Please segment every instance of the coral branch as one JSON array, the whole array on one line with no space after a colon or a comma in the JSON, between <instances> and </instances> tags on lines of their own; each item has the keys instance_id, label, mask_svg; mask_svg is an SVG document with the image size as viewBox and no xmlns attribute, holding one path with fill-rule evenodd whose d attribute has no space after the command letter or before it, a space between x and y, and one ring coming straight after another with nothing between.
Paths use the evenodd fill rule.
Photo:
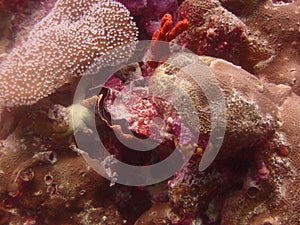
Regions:
<instances>
[{"instance_id":1,"label":"coral branch","mask_svg":"<svg viewBox=\"0 0 300 225\"><path fill-rule=\"evenodd\" d=\"M151 56L149 62L148 60L148 65L151 67L156 67L158 64L155 59L160 59L166 57L167 54L168 56L169 50L165 50L168 52L163 52L161 49L160 45L155 41L165 41L170 42L188 28L189 23L187 19L184 19L176 23L176 24L173 28L173 20L172 15L171 15L167 13L162 17L161 21L160 26L154 33L152 38L151 49Z\"/></svg>"}]
</instances>

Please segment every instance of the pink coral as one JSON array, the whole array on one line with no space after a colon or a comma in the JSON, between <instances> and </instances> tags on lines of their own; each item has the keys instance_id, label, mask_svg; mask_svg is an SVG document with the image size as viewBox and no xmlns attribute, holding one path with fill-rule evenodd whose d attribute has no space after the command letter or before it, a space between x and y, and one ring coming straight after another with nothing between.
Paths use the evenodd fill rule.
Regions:
<instances>
[{"instance_id":1,"label":"pink coral","mask_svg":"<svg viewBox=\"0 0 300 225\"><path fill-rule=\"evenodd\" d=\"M114 64L126 60L132 51L133 46L127 46L126 53L102 57L105 53L113 48L135 41L137 36L137 30L128 11L122 4L112 1L75 1L62 0L57 2L53 9L42 21L37 24L31 32L27 41L20 46L13 49L0 66L0 93L2 102L6 105L14 106L17 105L30 105L54 92L56 89L66 83L71 76L76 75L82 75L89 67L93 63L103 66Z\"/></svg>"}]
</instances>

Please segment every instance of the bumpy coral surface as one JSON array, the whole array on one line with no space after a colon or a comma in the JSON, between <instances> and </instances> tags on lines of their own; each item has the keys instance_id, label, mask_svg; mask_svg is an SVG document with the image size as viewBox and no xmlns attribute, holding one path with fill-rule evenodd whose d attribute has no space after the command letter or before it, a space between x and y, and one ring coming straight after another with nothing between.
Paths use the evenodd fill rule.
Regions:
<instances>
[{"instance_id":1,"label":"bumpy coral surface","mask_svg":"<svg viewBox=\"0 0 300 225\"><path fill-rule=\"evenodd\" d=\"M300 205L299 125L300 111L299 66L300 0L212 0L120 1L104 0L54 1L22 0L0 1L0 111L0 225L96 225L163 225L298 225L300 221L299 211ZM225 110L222 119L226 119L225 133L217 155L208 168L203 171L199 170L199 165L217 144L209 140L216 118L211 115L218 110L218 105L211 106L210 94L214 94L216 84L224 97ZM153 38L152 43L145 49L138 47L134 53L140 54L143 60L118 68L108 67L127 60L133 53L133 48L129 47L117 55L102 56L114 47L136 40L138 31L140 40ZM144 168L145 175L139 176L141 185L129 185L135 175L120 172L121 163ZM168 165L155 171L148 168L170 158L174 153L177 157ZM78 102L73 99L78 90L86 89L82 100ZM157 40L166 41L166 48L161 56ZM168 172L170 166L178 169L163 180L157 179ZM99 74L89 74L90 66L95 63L99 68ZM93 142L96 136L107 152ZM143 185L146 180L160 180L150 185ZM102 81L107 70L111 73L109 79ZM83 87L80 82L85 79L90 82ZM183 51L185 47L199 55ZM157 58L161 63L148 63Z\"/></svg>"},{"instance_id":2,"label":"bumpy coral surface","mask_svg":"<svg viewBox=\"0 0 300 225\"><path fill-rule=\"evenodd\" d=\"M259 4L257 13L246 21L253 40L251 44L251 57L255 59L255 55L260 56L264 55L264 57L258 60L253 72L266 81L276 84L284 84L293 87L294 92L299 95L299 60L300 52L299 45L300 31L299 33L300 25L299 21L300 5L300 1L294 1L286 2L282 1L267 1L264 3Z\"/></svg>"},{"instance_id":3,"label":"bumpy coral surface","mask_svg":"<svg viewBox=\"0 0 300 225\"><path fill-rule=\"evenodd\" d=\"M26 42L21 44L21 46L14 48L1 64L1 99L4 104L12 106L25 104L29 105L52 93L59 87L66 83L71 76L84 73L91 64L96 63L101 66L113 64L126 59L132 50L129 46L117 55L108 54L105 58L103 55L113 48L132 42L136 40L137 32L135 25L132 21L128 11L122 4L111 1L80 1L76 2L63 0L57 2L53 9L42 21L37 24L31 32Z\"/></svg>"},{"instance_id":4,"label":"bumpy coral surface","mask_svg":"<svg viewBox=\"0 0 300 225\"><path fill-rule=\"evenodd\" d=\"M183 45L198 54L203 55L207 55L222 58L237 64L240 63L241 57L243 57L247 34L245 25L234 15L221 6L218 0L212 1L203 1L192 0L188 1L184 1L179 8L178 17L181 20L185 18L191 23L189 29L175 39L176 44Z\"/></svg>"}]
</instances>

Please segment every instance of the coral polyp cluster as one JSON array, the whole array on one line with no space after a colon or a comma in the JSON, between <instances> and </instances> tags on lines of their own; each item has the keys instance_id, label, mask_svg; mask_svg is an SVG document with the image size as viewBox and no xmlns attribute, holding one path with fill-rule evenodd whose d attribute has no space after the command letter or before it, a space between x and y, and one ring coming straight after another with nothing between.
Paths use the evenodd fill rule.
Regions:
<instances>
[{"instance_id":1,"label":"coral polyp cluster","mask_svg":"<svg viewBox=\"0 0 300 225\"><path fill-rule=\"evenodd\" d=\"M0 225L163 225L298 225L300 220L299 138L300 98L299 77L300 0L294 0L164 0L73 0L0 0Z\"/></svg>"},{"instance_id":2,"label":"coral polyp cluster","mask_svg":"<svg viewBox=\"0 0 300 225\"><path fill-rule=\"evenodd\" d=\"M58 1L48 15L41 21L37 23L29 35L26 42L13 49L1 63L0 70L1 78L0 82L1 86L1 97L3 104L11 106L32 104L54 92L58 88L68 82L71 76L81 75L94 63L102 66L116 63L126 59L132 50L129 46L117 55L108 54L105 58L103 55L113 48L127 44L136 40L137 36L137 31L135 25L132 21L128 11L122 4L112 1Z\"/></svg>"}]
</instances>

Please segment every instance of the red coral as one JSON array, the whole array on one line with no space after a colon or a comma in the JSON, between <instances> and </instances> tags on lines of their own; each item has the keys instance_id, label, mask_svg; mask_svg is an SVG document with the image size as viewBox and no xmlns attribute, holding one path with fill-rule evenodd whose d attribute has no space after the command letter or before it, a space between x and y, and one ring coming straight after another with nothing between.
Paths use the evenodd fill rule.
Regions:
<instances>
[{"instance_id":1,"label":"red coral","mask_svg":"<svg viewBox=\"0 0 300 225\"><path fill-rule=\"evenodd\" d=\"M153 35L152 40L170 41L173 39L185 30L186 30L189 24L188 20L186 19L184 19L176 23L176 24L172 29L173 23L173 19L171 15L167 13L168 14L165 14L161 20L161 22L160 26L157 30Z\"/></svg>"},{"instance_id":2,"label":"red coral","mask_svg":"<svg viewBox=\"0 0 300 225\"><path fill-rule=\"evenodd\" d=\"M165 57L165 55L161 56L161 51L160 47L162 47L155 41L165 41L170 42L188 28L189 24L188 20L187 19L183 19L183 20L177 22L175 26L173 26L174 22L173 21L172 15L171 15L167 13L162 17L161 21L160 26L154 33L152 37L151 52L151 56L149 62L148 60L148 65L152 67L156 67L159 63L155 62L154 58L161 58ZM166 52L162 53L165 54Z\"/></svg>"}]
</instances>

